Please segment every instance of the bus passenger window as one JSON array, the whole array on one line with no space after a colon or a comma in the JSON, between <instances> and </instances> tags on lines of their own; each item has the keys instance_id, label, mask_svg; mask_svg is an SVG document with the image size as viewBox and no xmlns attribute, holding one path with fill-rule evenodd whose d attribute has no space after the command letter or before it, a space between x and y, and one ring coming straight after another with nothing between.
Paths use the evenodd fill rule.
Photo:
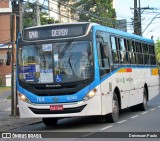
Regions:
<instances>
[{"instance_id":1,"label":"bus passenger window","mask_svg":"<svg viewBox=\"0 0 160 141\"><path fill-rule=\"evenodd\" d=\"M143 53L146 54L148 54L148 45L146 44L142 44L143 49Z\"/></svg>"},{"instance_id":2,"label":"bus passenger window","mask_svg":"<svg viewBox=\"0 0 160 141\"><path fill-rule=\"evenodd\" d=\"M150 64L152 65L156 65L156 59L154 55L150 55Z\"/></svg>"},{"instance_id":3,"label":"bus passenger window","mask_svg":"<svg viewBox=\"0 0 160 141\"><path fill-rule=\"evenodd\" d=\"M149 55L144 55L144 65L149 65L150 64L149 61Z\"/></svg>"},{"instance_id":4,"label":"bus passenger window","mask_svg":"<svg viewBox=\"0 0 160 141\"><path fill-rule=\"evenodd\" d=\"M120 50L119 54L120 52L120 63L123 64L128 64L128 53L125 51L127 51L127 47L125 43L125 40L121 38L118 39L118 41Z\"/></svg>"},{"instance_id":5,"label":"bus passenger window","mask_svg":"<svg viewBox=\"0 0 160 141\"><path fill-rule=\"evenodd\" d=\"M112 53L112 59L114 64L120 63L119 62L118 52L117 49L118 51L116 41L116 37L112 36L111 37L111 45L112 51L111 49Z\"/></svg>"},{"instance_id":6,"label":"bus passenger window","mask_svg":"<svg viewBox=\"0 0 160 141\"><path fill-rule=\"evenodd\" d=\"M137 53L137 64L143 64L143 54Z\"/></svg>"},{"instance_id":7,"label":"bus passenger window","mask_svg":"<svg viewBox=\"0 0 160 141\"><path fill-rule=\"evenodd\" d=\"M154 47L155 46L149 45L149 54L153 54L154 55L155 54Z\"/></svg>"},{"instance_id":8,"label":"bus passenger window","mask_svg":"<svg viewBox=\"0 0 160 141\"><path fill-rule=\"evenodd\" d=\"M101 55L102 67L105 68L109 69L109 65L110 67L109 62L109 53L108 49L109 51L108 44L109 43L104 43L103 45L102 43L100 47Z\"/></svg>"},{"instance_id":9,"label":"bus passenger window","mask_svg":"<svg viewBox=\"0 0 160 141\"><path fill-rule=\"evenodd\" d=\"M120 57L121 59L121 63L124 64L128 64L128 56L127 52L122 52L121 50L121 56Z\"/></svg>"},{"instance_id":10,"label":"bus passenger window","mask_svg":"<svg viewBox=\"0 0 160 141\"><path fill-rule=\"evenodd\" d=\"M128 40L128 48L129 54L128 52L130 63L131 64L136 64L136 59L135 50L134 41L130 40Z\"/></svg>"},{"instance_id":11,"label":"bus passenger window","mask_svg":"<svg viewBox=\"0 0 160 141\"><path fill-rule=\"evenodd\" d=\"M141 43L137 42L135 42L136 52L142 53L142 50Z\"/></svg>"}]
</instances>

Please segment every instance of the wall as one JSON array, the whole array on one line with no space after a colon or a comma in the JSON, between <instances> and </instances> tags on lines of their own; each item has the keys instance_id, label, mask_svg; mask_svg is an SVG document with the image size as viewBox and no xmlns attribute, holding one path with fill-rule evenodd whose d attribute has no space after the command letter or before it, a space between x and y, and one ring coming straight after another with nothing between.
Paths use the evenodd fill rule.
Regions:
<instances>
[{"instance_id":1,"label":"wall","mask_svg":"<svg viewBox=\"0 0 160 141\"><path fill-rule=\"evenodd\" d=\"M10 18L11 8L9 6L9 0L2 0L4 1L0 1L0 44L3 45L1 44L6 44L10 42L11 42L10 32L11 34L10 27ZM0 63L0 82L2 79L2 85L5 86L6 86L6 75L10 75L11 73L11 66L6 66L4 62L4 64ZM8 45L4 47L1 47L0 45L0 59L6 60L6 53L8 49Z\"/></svg>"}]
</instances>

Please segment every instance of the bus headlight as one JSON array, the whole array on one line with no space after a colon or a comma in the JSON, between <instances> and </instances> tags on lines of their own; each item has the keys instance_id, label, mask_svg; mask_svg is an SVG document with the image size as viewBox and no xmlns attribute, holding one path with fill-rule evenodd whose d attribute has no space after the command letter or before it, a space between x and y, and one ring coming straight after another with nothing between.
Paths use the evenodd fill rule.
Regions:
<instances>
[{"instance_id":1,"label":"bus headlight","mask_svg":"<svg viewBox=\"0 0 160 141\"><path fill-rule=\"evenodd\" d=\"M95 88L88 93L83 99L83 101L89 100L90 99L94 97L98 89L98 87Z\"/></svg>"},{"instance_id":2,"label":"bus headlight","mask_svg":"<svg viewBox=\"0 0 160 141\"><path fill-rule=\"evenodd\" d=\"M26 96L19 92L18 91L18 95L20 99L24 102L31 103L31 102Z\"/></svg>"}]
</instances>

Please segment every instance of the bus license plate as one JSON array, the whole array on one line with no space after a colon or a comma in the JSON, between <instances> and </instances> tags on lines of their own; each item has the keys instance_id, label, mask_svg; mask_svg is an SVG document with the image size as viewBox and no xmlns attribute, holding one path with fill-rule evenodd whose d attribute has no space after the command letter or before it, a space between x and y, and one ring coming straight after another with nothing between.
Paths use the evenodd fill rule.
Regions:
<instances>
[{"instance_id":1,"label":"bus license plate","mask_svg":"<svg viewBox=\"0 0 160 141\"><path fill-rule=\"evenodd\" d=\"M50 105L50 111L62 111L63 109L63 105Z\"/></svg>"}]
</instances>

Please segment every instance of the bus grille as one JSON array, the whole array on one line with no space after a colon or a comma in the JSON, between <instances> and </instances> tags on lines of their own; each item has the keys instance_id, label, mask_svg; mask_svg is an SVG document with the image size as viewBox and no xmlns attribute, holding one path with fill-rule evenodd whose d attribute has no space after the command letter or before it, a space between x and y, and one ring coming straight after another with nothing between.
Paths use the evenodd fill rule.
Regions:
<instances>
[{"instance_id":1,"label":"bus grille","mask_svg":"<svg viewBox=\"0 0 160 141\"><path fill-rule=\"evenodd\" d=\"M30 110L35 114L62 114L73 113L77 113L82 111L86 106L87 105L83 105L83 106L72 108L64 108L63 111L50 111L50 109L37 109L29 107Z\"/></svg>"}]
</instances>

